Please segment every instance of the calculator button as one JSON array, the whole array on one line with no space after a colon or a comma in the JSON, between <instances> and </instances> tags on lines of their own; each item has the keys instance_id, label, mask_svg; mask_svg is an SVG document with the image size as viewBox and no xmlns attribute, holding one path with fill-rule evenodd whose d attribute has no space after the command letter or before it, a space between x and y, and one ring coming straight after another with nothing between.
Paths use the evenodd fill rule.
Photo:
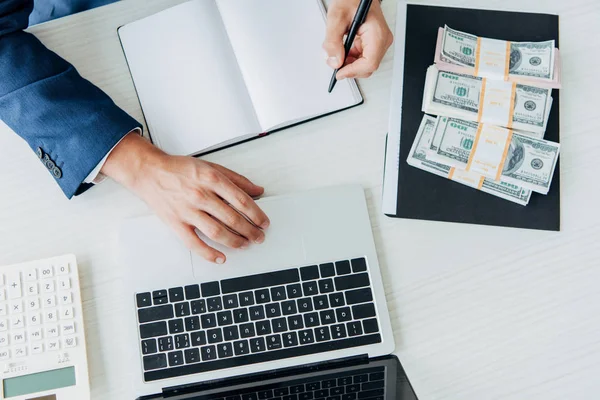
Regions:
<instances>
[{"instance_id":1,"label":"calculator button","mask_svg":"<svg viewBox=\"0 0 600 400\"><path fill-rule=\"evenodd\" d=\"M47 351L55 351L59 350L60 346L59 341L58 339L51 339L46 341L46 346Z\"/></svg>"},{"instance_id":2,"label":"calculator button","mask_svg":"<svg viewBox=\"0 0 600 400\"><path fill-rule=\"evenodd\" d=\"M63 338L62 343L63 341L63 348L71 348L76 346L76 337L66 337L68 338Z\"/></svg>"},{"instance_id":3,"label":"calculator button","mask_svg":"<svg viewBox=\"0 0 600 400\"><path fill-rule=\"evenodd\" d=\"M26 305L27 311L31 311L38 310L40 307L40 299L38 298L31 298L26 301Z\"/></svg>"},{"instance_id":4,"label":"calculator button","mask_svg":"<svg viewBox=\"0 0 600 400\"><path fill-rule=\"evenodd\" d=\"M56 297L53 295L48 295L43 298L43 308L51 308L56 306Z\"/></svg>"},{"instance_id":5,"label":"calculator button","mask_svg":"<svg viewBox=\"0 0 600 400\"><path fill-rule=\"evenodd\" d=\"M12 343L15 344L21 344L25 343L25 332L23 331L16 331L12 333Z\"/></svg>"},{"instance_id":6,"label":"calculator button","mask_svg":"<svg viewBox=\"0 0 600 400\"><path fill-rule=\"evenodd\" d=\"M29 336L32 341L38 341L42 339L42 329L40 328L31 328L33 329L29 329Z\"/></svg>"},{"instance_id":7,"label":"calculator button","mask_svg":"<svg viewBox=\"0 0 600 400\"><path fill-rule=\"evenodd\" d=\"M33 283L27 283L25 286L25 295L28 296L37 295L38 293L38 284L35 282L31 282Z\"/></svg>"},{"instance_id":8,"label":"calculator button","mask_svg":"<svg viewBox=\"0 0 600 400\"><path fill-rule=\"evenodd\" d=\"M11 272L7 274L7 280L8 298L13 299L18 298L22 296L22 290L20 276L19 271L15 272Z\"/></svg>"},{"instance_id":9,"label":"calculator button","mask_svg":"<svg viewBox=\"0 0 600 400\"><path fill-rule=\"evenodd\" d=\"M13 314L19 314L23 312L23 304L21 300L17 300L10 303L10 313Z\"/></svg>"},{"instance_id":10,"label":"calculator button","mask_svg":"<svg viewBox=\"0 0 600 400\"><path fill-rule=\"evenodd\" d=\"M35 344L31 344L31 353L34 354L39 354L43 352L43 344L41 343L33 343Z\"/></svg>"},{"instance_id":11,"label":"calculator button","mask_svg":"<svg viewBox=\"0 0 600 400\"><path fill-rule=\"evenodd\" d=\"M74 322L68 322L66 323L62 323L61 326L61 334L64 335L71 335L75 333L75 326Z\"/></svg>"},{"instance_id":12,"label":"calculator button","mask_svg":"<svg viewBox=\"0 0 600 400\"><path fill-rule=\"evenodd\" d=\"M18 346L20 347L16 347L13 349L15 358L16 357L25 357L27 354L27 348L24 346Z\"/></svg>"},{"instance_id":13,"label":"calculator button","mask_svg":"<svg viewBox=\"0 0 600 400\"><path fill-rule=\"evenodd\" d=\"M39 313L34 313L27 316L27 325L30 326L36 326L40 324L41 322L41 317Z\"/></svg>"},{"instance_id":14,"label":"calculator button","mask_svg":"<svg viewBox=\"0 0 600 400\"><path fill-rule=\"evenodd\" d=\"M62 278L59 278L58 281L58 290L67 290L71 288L71 285L70 278L66 277Z\"/></svg>"},{"instance_id":15,"label":"calculator button","mask_svg":"<svg viewBox=\"0 0 600 400\"><path fill-rule=\"evenodd\" d=\"M6 331L8 328L7 323L8 325L8 321L5 319L0 319L0 332Z\"/></svg>"},{"instance_id":16,"label":"calculator button","mask_svg":"<svg viewBox=\"0 0 600 400\"><path fill-rule=\"evenodd\" d=\"M50 311L45 311L43 315L44 315L44 321L47 322L56 322L58 318L56 310L48 310Z\"/></svg>"},{"instance_id":17,"label":"calculator button","mask_svg":"<svg viewBox=\"0 0 600 400\"><path fill-rule=\"evenodd\" d=\"M63 320L72 319L74 315L73 316L74 309L73 311L73 307L61 307L59 317L60 315L60 319Z\"/></svg>"},{"instance_id":18,"label":"calculator button","mask_svg":"<svg viewBox=\"0 0 600 400\"><path fill-rule=\"evenodd\" d=\"M33 268L24 273L26 274L24 276L25 281L36 281L37 279L37 269Z\"/></svg>"},{"instance_id":19,"label":"calculator button","mask_svg":"<svg viewBox=\"0 0 600 400\"><path fill-rule=\"evenodd\" d=\"M45 336L49 338L53 337L57 337L59 333L58 331L58 327L56 325L52 325L45 328Z\"/></svg>"},{"instance_id":20,"label":"calculator button","mask_svg":"<svg viewBox=\"0 0 600 400\"><path fill-rule=\"evenodd\" d=\"M9 341L7 332L0 332L0 347L5 347L7 346Z\"/></svg>"},{"instance_id":21,"label":"calculator button","mask_svg":"<svg viewBox=\"0 0 600 400\"><path fill-rule=\"evenodd\" d=\"M47 281L43 281L42 285L42 289L44 293L51 293L55 291L55 286L54 281L50 280L45 280Z\"/></svg>"},{"instance_id":22,"label":"calculator button","mask_svg":"<svg viewBox=\"0 0 600 400\"><path fill-rule=\"evenodd\" d=\"M46 267L40 268L40 278L42 279L49 278L54 276L52 266L48 266Z\"/></svg>"},{"instance_id":23,"label":"calculator button","mask_svg":"<svg viewBox=\"0 0 600 400\"><path fill-rule=\"evenodd\" d=\"M65 275L69 274L69 263L65 263L60 265L56 268L56 274L59 275Z\"/></svg>"},{"instance_id":24,"label":"calculator button","mask_svg":"<svg viewBox=\"0 0 600 400\"><path fill-rule=\"evenodd\" d=\"M22 316L13 316L11 319L11 324L10 328L12 329L16 329L23 328L24 326L24 317Z\"/></svg>"},{"instance_id":25,"label":"calculator button","mask_svg":"<svg viewBox=\"0 0 600 400\"><path fill-rule=\"evenodd\" d=\"M59 299L59 303L62 305L71 304L72 302L72 294L70 293L63 293L58 296Z\"/></svg>"},{"instance_id":26,"label":"calculator button","mask_svg":"<svg viewBox=\"0 0 600 400\"><path fill-rule=\"evenodd\" d=\"M0 351L0 360L6 360L10 358L10 350L8 349L3 349L1 350Z\"/></svg>"}]
</instances>

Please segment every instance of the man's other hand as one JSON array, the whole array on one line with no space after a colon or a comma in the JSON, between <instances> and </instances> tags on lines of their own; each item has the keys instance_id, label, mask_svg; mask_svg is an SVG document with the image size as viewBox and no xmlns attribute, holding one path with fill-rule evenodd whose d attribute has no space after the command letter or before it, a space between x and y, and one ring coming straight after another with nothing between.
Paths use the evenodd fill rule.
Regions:
<instances>
[{"instance_id":1,"label":"man's other hand","mask_svg":"<svg viewBox=\"0 0 600 400\"><path fill-rule=\"evenodd\" d=\"M348 33L359 4L360 0L331 0L327 15L327 27L326 36L323 47L327 54L327 63L333 69L342 67L335 76L339 80L347 78L367 78L378 68L386 52L393 42L393 36L385 20L379 0L373 0L365 21L360 27L347 59L343 59L345 55L344 46L344 36Z\"/></svg>"},{"instance_id":2,"label":"man's other hand","mask_svg":"<svg viewBox=\"0 0 600 400\"><path fill-rule=\"evenodd\" d=\"M226 258L223 253L211 247L199 238L195 231L197 229L214 241L232 248L246 248L252 243L261 244L265 238L264 230L269 226L269 219L251 197L262 195L265 189L254 184L244 177L221 166L190 157L170 156L155 147L137 134L128 134L112 151L101 172L120 183L145 201L163 221L170 225L187 246L207 260L219 264L225 263Z\"/></svg>"}]
</instances>

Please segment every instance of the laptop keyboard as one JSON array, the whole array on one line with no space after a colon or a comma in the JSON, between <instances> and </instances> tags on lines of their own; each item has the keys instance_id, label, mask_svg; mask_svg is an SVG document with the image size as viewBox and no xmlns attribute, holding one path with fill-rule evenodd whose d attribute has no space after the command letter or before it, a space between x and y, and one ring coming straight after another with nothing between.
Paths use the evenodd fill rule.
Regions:
<instances>
[{"instance_id":1,"label":"laptop keyboard","mask_svg":"<svg viewBox=\"0 0 600 400\"><path fill-rule=\"evenodd\" d=\"M298 356L380 343L381 338L366 260L359 258L283 270L192 285L136 294L141 351L143 355L144 378L146 382Z\"/></svg>"}]
</instances>

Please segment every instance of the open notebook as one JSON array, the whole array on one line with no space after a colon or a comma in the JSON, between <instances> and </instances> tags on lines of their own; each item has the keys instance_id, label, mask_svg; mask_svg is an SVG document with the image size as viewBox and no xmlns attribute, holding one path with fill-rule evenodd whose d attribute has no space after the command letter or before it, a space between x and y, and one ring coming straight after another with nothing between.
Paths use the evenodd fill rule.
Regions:
<instances>
[{"instance_id":1,"label":"open notebook","mask_svg":"<svg viewBox=\"0 0 600 400\"><path fill-rule=\"evenodd\" d=\"M119 35L152 139L156 145L171 154L184 155L197 154L227 146L267 133L360 104L364 101L354 80L341 80L331 94L326 91L333 71L326 65L321 45L325 35L325 10L321 0L192 0L119 28Z\"/></svg>"}]
</instances>

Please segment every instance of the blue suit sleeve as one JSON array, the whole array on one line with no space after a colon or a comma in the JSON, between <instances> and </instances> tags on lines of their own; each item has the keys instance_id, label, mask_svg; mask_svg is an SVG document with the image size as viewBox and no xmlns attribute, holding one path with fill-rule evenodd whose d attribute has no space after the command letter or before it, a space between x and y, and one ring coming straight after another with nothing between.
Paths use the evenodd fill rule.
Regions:
<instances>
[{"instance_id":1,"label":"blue suit sleeve","mask_svg":"<svg viewBox=\"0 0 600 400\"><path fill-rule=\"evenodd\" d=\"M49 169L52 175L68 198L85 191L89 185L82 184L87 176L122 138L136 128L142 125L122 110L101 90L80 76L73 66L47 48L34 36L23 31L27 26L28 17L33 7L33 0L0 0L0 92L0 118L30 145Z\"/></svg>"}]
</instances>

